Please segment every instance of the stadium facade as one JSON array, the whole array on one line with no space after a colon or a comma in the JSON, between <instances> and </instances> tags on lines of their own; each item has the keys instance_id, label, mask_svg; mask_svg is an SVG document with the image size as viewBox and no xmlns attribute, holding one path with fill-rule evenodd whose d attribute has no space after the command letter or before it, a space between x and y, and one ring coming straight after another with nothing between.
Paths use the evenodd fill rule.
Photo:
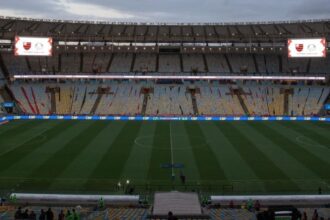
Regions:
<instances>
[{"instance_id":1,"label":"stadium facade","mask_svg":"<svg viewBox=\"0 0 330 220\"><path fill-rule=\"evenodd\" d=\"M329 42L330 38L330 20L320 20L285 22L180 24L154 23L116 23L81 21L43 20L8 17L0 17L0 127L0 162L0 196L7 196L12 202L71 206L79 203L90 206L101 201L111 207L94 213L89 206L85 214L86 219L95 219L100 216L104 219L121 218L141 219L166 217L167 207L185 211L195 207L197 216L189 216L189 212L182 212L183 218L212 219L252 219L262 212L236 208L250 199L261 201L265 207L280 204L303 206L314 204L320 207L330 202L329 195L314 195L329 192L329 144L328 128L330 104L329 76L330 72ZM319 57L292 58L288 48L292 41L310 39L318 41L324 46ZM174 200L165 204L160 200L158 212L153 212L147 199L154 191L174 190L190 192L189 194L171 193L157 196ZM33 45L28 38L41 38L45 40L34 45L38 51L49 45L43 56L23 56L19 53L28 51ZM313 216L313 209L285 207L279 210L286 218L307 210L309 216ZM236 121L314 121L310 122L268 122L262 123L196 122L197 120ZM144 123L139 120L184 120L174 123L161 121ZM177 202L179 196L186 196L193 204ZM299 52L304 50L304 43L297 43L293 48ZM261 196L232 196L232 194L265 194ZM318 46L310 43L307 48L312 53ZM201 209L199 201L204 198L205 209ZM96 195L82 195L70 194L92 192ZM95 194L139 194L121 196ZM103 120L116 120L120 122L107 123ZM325 208L323 216L328 216L329 210ZM16 47L23 38L22 48ZM220 209L219 204L230 209ZM8 216L13 216L9 206ZM282 194L303 194L298 196ZM218 196L225 193L231 196ZM268 194L281 194L273 197ZM277 211L267 209L273 214ZM125 204L124 208L116 206Z\"/></svg>"},{"instance_id":2,"label":"stadium facade","mask_svg":"<svg viewBox=\"0 0 330 220\"><path fill-rule=\"evenodd\" d=\"M5 86L3 97L6 101L15 100L16 104L15 112L29 114L119 115L186 115L232 116L249 115L269 116L273 115L306 116L325 114L324 104L329 101L329 89L326 85L330 67L330 58L288 58L288 39L305 38L322 38L329 41L329 24L328 20L271 23L180 24L118 23L22 19L2 17L0 21L1 30L0 55L0 64ZM32 56L14 56L15 40L16 36L35 37L51 37L53 41L51 56L46 57ZM47 83L43 83L39 80L17 80L16 75L77 75L78 80L46 79ZM274 76L273 84L263 80L227 80L231 76ZM287 76L324 77L321 82L310 80L278 80L276 76ZM198 76L227 76L222 80L198 80ZM131 76L149 76L151 80L136 80ZM98 80L85 80L89 75L100 75ZM108 77L117 76L116 80L102 80L102 76ZM196 76L194 80L182 80L188 76ZM170 79L171 76L182 76L182 79ZM125 76L133 79L124 79Z\"/></svg>"}]
</instances>

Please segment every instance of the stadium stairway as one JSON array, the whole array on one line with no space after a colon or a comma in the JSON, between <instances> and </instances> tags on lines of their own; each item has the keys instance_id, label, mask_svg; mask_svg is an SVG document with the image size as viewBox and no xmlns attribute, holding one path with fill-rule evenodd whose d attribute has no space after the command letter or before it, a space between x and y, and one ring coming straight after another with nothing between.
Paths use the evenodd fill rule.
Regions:
<instances>
[{"instance_id":1,"label":"stadium stairway","mask_svg":"<svg viewBox=\"0 0 330 220\"><path fill-rule=\"evenodd\" d=\"M102 93L98 93L98 95L94 104L91 110L90 114L94 115L99 105L103 95Z\"/></svg>"},{"instance_id":2,"label":"stadium stairway","mask_svg":"<svg viewBox=\"0 0 330 220\"><path fill-rule=\"evenodd\" d=\"M197 103L195 94L192 92L190 92L191 96L192 103L194 115L198 115L199 113Z\"/></svg>"},{"instance_id":3,"label":"stadium stairway","mask_svg":"<svg viewBox=\"0 0 330 220\"><path fill-rule=\"evenodd\" d=\"M134 72L134 69L136 57L136 53L133 54L132 62L130 68L130 72Z\"/></svg>"},{"instance_id":4,"label":"stadium stairway","mask_svg":"<svg viewBox=\"0 0 330 220\"><path fill-rule=\"evenodd\" d=\"M203 54L203 62L205 69L206 72L209 72L209 69L207 61L205 54Z\"/></svg>"},{"instance_id":5,"label":"stadium stairway","mask_svg":"<svg viewBox=\"0 0 330 220\"><path fill-rule=\"evenodd\" d=\"M243 91L241 88L240 90L235 92L235 94L237 97L243 110L244 110L245 115L249 115L250 114L248 109L241 95L242 95L242 91Z\"/></svg>"},{"instance_id":6,"label":"stadium stairway","mask_svg":"<svg viewBox=\"0 0 330 220\"><path fill-rule=\"evenodd\" d=\"M284 95L284 102L283 107L284 105L284 113L285 115L289 115L289 95L291 95L292 96L294 91L292 90L294 89L286 89L283 91Z\"/></svg>"},{"instance_id":7,"label":"stadium stairway","mask_svg":"<svg viewBox=\"0 0 330 220\"><path fill-rule=\"evenodd\" d=\"M323 105L330 104L330 93L329 93L323 104ZM326 114L326 110L323 108L322 107L318 113L320 115L325 115ZM322 95L321 93L319 100L318 101L319 103L320 99L321 98L324 91L324 88L322 91Z\"/></svg>"},{"instance_id":8,"label":"stadium stairway","mask_svg":"<svg viewBox=\"0 0 330 220\"><path fill-rule=\"evenodd\" d=\"M144 93L143 104L142 106L141 115L145 115L146 114L147 104L148 106L149 93Z\"/></svg>"},{"instance_id":9,"label":"stadium stairway","mask_svg":"<svg viewBox=\"0 0 330 220\"><path fill-rule=\"evenodd\" d=\"M14 97L11 91L7 86L6 84L3 88L0 88L0 95L5 102L9 101L10 102L14 100ZM19 110L21 110L17 104L16 107L18 111L18 112L22 112Z\"/></svg>"},{"instance_id":10,"label":"stadium stairway","mask_svg":"<svg viewBox=\"0 0 330 220\"><path fill-rule=\"evenodd\" d=\"M50 93L51 101L51 113L56 113L56 96L55 94L57 89L56 88L52 88L48 87L46 89L46 93Z\"/></svg>"}]
</instances>

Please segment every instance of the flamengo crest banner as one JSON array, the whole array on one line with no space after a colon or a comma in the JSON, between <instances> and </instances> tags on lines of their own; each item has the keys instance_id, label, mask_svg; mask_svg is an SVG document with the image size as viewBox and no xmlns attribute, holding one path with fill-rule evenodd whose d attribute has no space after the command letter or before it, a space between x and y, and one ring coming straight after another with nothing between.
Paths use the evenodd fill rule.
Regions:
<instances>
[{"instance_id":1,"label":"flamengo crest banner","mask_svg":"<svg viewBox=\"0 0 330 220\"><path fill-rule=\"evenodd\" d=\"M324 38L320 38L316 39L288 39L288 56L289 58L294 57L326 57L326 39Z\"/></svg>"},{"instance_id":2,"label":"flamengo crest banner","mask_svg":"<svg viewBox=\"0 0 330 220\"><path fill-rule=\"evenodd\" d=\"M51 56L52 54L52 38L31 37L24 37L16 36L15 39L15 51L14 49L15 56Z\"/></svg>"}]
</instances>

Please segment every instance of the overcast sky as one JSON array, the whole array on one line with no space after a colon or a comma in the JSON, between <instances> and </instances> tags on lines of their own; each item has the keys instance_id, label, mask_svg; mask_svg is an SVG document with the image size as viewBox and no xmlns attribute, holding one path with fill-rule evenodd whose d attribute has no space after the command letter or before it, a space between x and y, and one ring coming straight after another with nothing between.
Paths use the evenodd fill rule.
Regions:
<instances>
[{"instance_id":1,"label":"overcast sky","mask_svg":"<svg viewBox=\"0 0 330 220\"><path fill-rule=\"evenodd\" d=\"M330 0L0 0L0 15L5 16L64 19L87 20L116 21L151 22L229 22L254 21L277 21L290 20L313 19L330 19Z\"/></svg>"}]
</instances>

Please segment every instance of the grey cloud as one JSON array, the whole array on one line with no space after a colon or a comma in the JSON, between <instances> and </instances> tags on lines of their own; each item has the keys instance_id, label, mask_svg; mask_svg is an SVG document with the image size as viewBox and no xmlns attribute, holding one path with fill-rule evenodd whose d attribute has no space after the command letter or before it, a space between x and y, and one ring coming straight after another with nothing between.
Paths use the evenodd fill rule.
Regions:
<instances>
[{"instance_id":1,"label":"grey cloud","mask_svg":"<svg viewBox=\"0 0 330 220\"><path fill-rule=\"evenodd\" d=\"M19 0L0 0L1 4L1 9L9 9L19 11L23 11L27 13L31 13L32 16L34 14L32 13L45 14L56 14L57 11L62 11L57 6L53 0L44 0L40 1L32 0L23 0L25 1ZM16 14L12 16L19 16L19 13Z\"/></svg>"},{"instance_id":2,"label":"grey cloud","mask_svg":"<svg viewBox=\"0 0 330 220\"><path fill-rule=\"evenodd\" d=\"M219 22L256 21L285 20L330 18L330 7L329 0L92 0L67 0L70 2L99 5L106 9L113 9L134 15L137 19L131 21L152 22ZM87 16L81 17L65 11L61 7L58 0L44 0L40 1L36 0L0 0L2 9L20 10L25 12L33 17L34 13L42 14L45 18L84 19L106 19L92 13ZM20 16L16 12L13 16Z\"/></svg>"}]
</instances>

